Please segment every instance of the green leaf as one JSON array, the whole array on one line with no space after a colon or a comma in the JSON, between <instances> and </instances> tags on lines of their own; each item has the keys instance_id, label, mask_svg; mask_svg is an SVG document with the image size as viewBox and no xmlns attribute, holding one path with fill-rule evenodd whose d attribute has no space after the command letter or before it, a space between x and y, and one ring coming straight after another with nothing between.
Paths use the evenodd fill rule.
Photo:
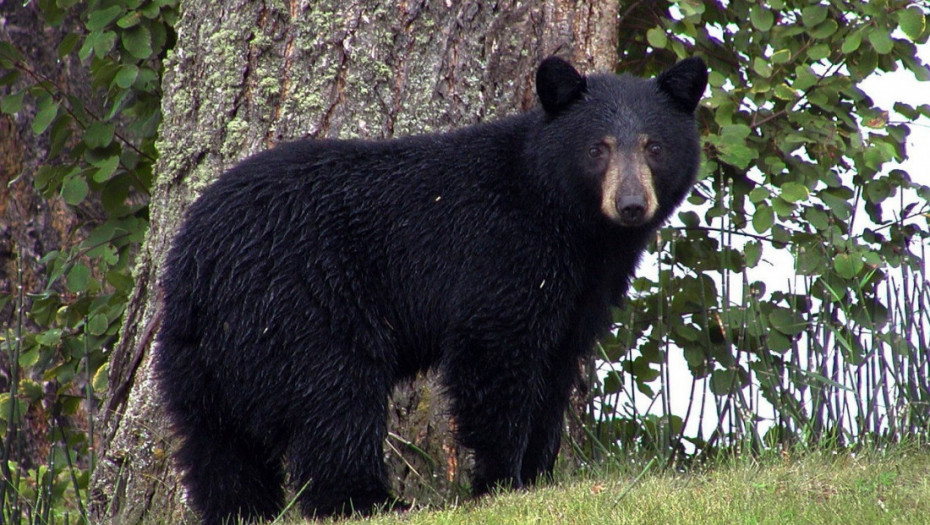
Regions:
<instances>
[{"instance_id":1,"label":"green leaf","mask_svg":"<svg viewBox=\"0 0 930 525\"><path fill-rule=\"evenodd\" d=\"M876 204L880 203L892 195L895 189L889 182L887 178L872 180L867 184L865 195L868 201Z\"/></svg>"},{"instance_id":2,"label":"green leaf","mask_svg":"<svg viewBox=\"0 0 930 525\"><path fill-rule=\"evenodd\" d=\"M768 349L774 352L783 353L791 349L792 348L791 339L785 335L778 331L770 331L766 337L766 341Z\"/></svg>"},{"instance_id":3,"label":"green leaf","mask_svg":"<svg viewBox=\"0 0 930 525\"><path fill-rule=\"evenodd\" d=\"M91 12L87 22L86 27L89 31L97 31L104 28L119 16L122 12L122 7L118 5L114 5L107 8L96 10Z\"/></svg>"},{"instance_id":4,"label":"green leaf","mask_svg":"<svg viewBox=\"0 0 930 525\"><path fill-rule=\"evenodd\" d=\"M16 83L19 79L21 75L18 70L12 70L0 76L0 86L10 86Z\"/></svg>"},{"instance_id":5,"label":"green leaf","mask_svg":"<svg viewBox=\"0 0 930 525\"><path fill-rule=\"evenodd\" d=\"M741 142L724 144L720 146L721 160L740 169L746 169L749 165L756 157L758 152L754 149Z\"/></svg>"},{"instance_id":6,"label":"green leaf","mask_svg":"<svg viewBox=\"0 0 930 525\"><path fill-rule=\"evenodd\" d=\"M15 62L22 62L24 58L17 48L8 42L0 41L0 58Z\"/></svg>"},{"instance_id":7,"label":"green leaf","mask_svg":"<svg viewBox=\"0 0 930 525\"><path fill-rule=\"evenodd\" d=\"M39 101L39 109L32 123L32 130L34 134L39 135L45 132L56 116L60 105L49 97L47 97Z\"/></svg>"},{"instance_id":8,"label":"green leaf","mask_svg":"<svg viewBox=\"0 0 930 525\"><path fill-rule=\"evenodd\" d=\"M830 225L827 213L818 207L806 207L803 213L805 220L812 226L818 230L825 230Z\"/></svg>"},{"instance_id":9,"label":"green leaf","mask_svg":"<svg viewBox=\"0 0 930 525\"><path fill-rule=\"evenodd\" d=\"M58 47L57 51L59 58L62 58L69 54L73 51L77 44L80 40L80 35L76 33L70 33L65 35L62 40Z\"/></svg>"},{"instance_id":10,"label":"green leaf","mask_svg":"<svg viewBox=\"0 0 930 525\"><path fill-rule=\"evenodd\" d=\"M119 155L113 155L101 162L95 162L94 165L98 168L93 174L92 178L95 182L102 183L110 179L115 172L119 164Z\"/></svg>"},{"instance_id":11,"label":"green leaf","mask_svg":"<svg viewBox=\"0 0 930 525\"><path fill-rule=\"evenodd\" d=\"M820 197L823 202L828 206L835 216L841 220L846 220L850 218L852 211L852 205L847 201L828 194L821 194Z\"/></svg>"},{"instance_id":12,"label":"green leaf","mask_svg":"<svg viewBox=\"0 0 930 525\"><path fill-rule=\"evenodd\" d=\"M726 395L735 390L741 389L744 386L740 380L740 376L735 370L727 369L725 370L714 370L709 381L709 388L712 393L718 396Z\"/></svg>"},{"instance_id":13,"label":"green leaf","mask_svg":"<svg viewBox=\"0 0 930 525\"><path fill-rule=\"evenodd\" d=\"M138 11L131 11L117 21L116 25L121 28L129 28L138 25L142 18L142 14Z\"/></svg>"},{"instance_id":14,"label":"green leaf","mask_svg":"<svg viewBox=\"0 0 930 525\"><path fill-rule=\"evenodd\" d=\"M766 233L772 226L774 222L774 212L770 205L764 204L757 207L753 215L752 220L753 227L757 233L762 234Z\"/></svg>"},{"instance_id":15,"label":"green leaf","mask_svg":"<svg viewBox=\"0 0 930 525\"><path fill-rule=\"evenodd\" d=\"M806 322L800 314L792 310L784 308L775 308L768 316L769 321L776 330L786 335L792 336L796 336L802 333L806 327Z\"/></svg>"},{"instance_id":16,"label":"green leaf","mask_svg":"<svg viewBox=\"0 0 930 525\"><path fill-rule=\"evenodd\" d=\"M111 51L115 43L116 35L114 31L93 31L86 36L84 43L79 51L78 56L82 61L87 59L92 53L98 58L103 58Z\"/></svg>"},{"instance_id":17,"label":"green leaf","mask_svg":"<svg viewBox=\"0 0 930 525\"><path fill-rule=\"evenodd\" d=\"M768 32L773 26L775 17L773 13L763 5L758 4L754 4L750 11L750 20L752 25L758 30L764 32Z\"/></svg>"},{"instance_id":18,"label":"green leaf","mask_svg":"<svg viewBox=\"0 0 930 525\"><path fill-rule=\"evenodd\" d=\"M809 66L800 65L795 68L795 79L791 86L798 90L806 90L817 83L817 76Z\"/></svg>"},{"instance_id":19,"label":"green leaf","mask_svg":"<svg viewBox=\"0 0 930 525\"><path fill-rule=\"evenodd\" d=\"M792 52L788 49L780 49L772 54L770 61L775 64L783 64L789 62L792 56Z\"/></svg>"},{"instance_id":20,"label":"green leaf","mask_svg":"<svg viewBox=\"0 0 930 525\"><path fill-rule=\"evenodd\" d=\"M906 9L900 10L896 12L900 29L911 41L917 41L926 29L926 17L922 9L916 5L912 5Z\"/></svg>"},{"instance_id":21,"label":"green leaf","mask_svg":"<svg viewBox=\"0 0 930 525\"><path fill-rule=\"evenodd\" d=\"M20 355L19 362L20 366L24 368L31 368L38 362L39 358L39 347L35 346L30 350L25 351ZM36 338L38 340L38 334Z\"/></svg>"},{"instance_id":22,"label":"green leaf","mask_svg":"<svg viewBox=\"0 0 930 525\"><path fill-rule=\"evenodd\" d=\"M119 88L126 89L130 88L137 78L140 69L135 64L128 64L122 66L114 78L114 81Z\"/></svg>"},{"instance_id":23,"label":"green leaf","mask_svg":"<svg viewBox=\"0 0 930 525\"><path fill-rule=\"evenodd\" d=\"M759 185L755 188L749 192L748 197L752 203L757 204L767 199L771 196L771 192L764 186Z\"/></svg>"},{"instance_id":24,"label":"green leaf","mask_svg":"<svg viewBox=\"0 0 930 525\"><path fill-rule=\"evenodd\" d=\"M760 76L764 78L769 78L772 73L772 67L768 61L761 57L755 57L753 60L753 71Z\"/></svg>"},{"instance_id":25,"label":"green leaf","mask_svg":"<svg viewBox=\"0 0 930 525\"><path fill-rule=\"evenodd\" d=\"M892 51L894 43L888 31L879 27L872 27L868 34L868 40L877 53L882 54L887 54Z\"/></svg>"},{"instance_id":26,"label":"green leaf","mask_svg":"<svg viewBox=\"0 0 930 525\"><path fill-rule=\"evenodd\" d=\"M750 127L744 124L733 124L729 125L721 126L720 135L726 140L744 140L750 135L751 131Z\"/></svg>"},{"instance_id":27,"label":"green leaf","mask_svg":"<svg viewBox=\"0 0 930 525\"><path fill-rule=\"evenodd\" d=\"M843 54L849 54L855 51L860 47L862 38L862 30L858 31L854 31L845 37L841 46L841 50Z\"/></svg>"},{"instance_id":28,"label":"green leaf","mask_svg":"<svg viewBox=\"0 0 930 525\"><path fill-rule=\"evenodd\" d=\"M95 314L89 317L86 327L86 331L91 335L98 336L104 334L109 326L109 322L106 315L102 314Z\"/></svg>"},{"instance_id":29,"label":"green leaf","mask_svg":"<svg viewBox=\"0 0 930 525\"><path fill-rule=\"evenodd\" d=\"M86 197L89 191L88 183L80 176L73 176L66 179L62 185L60 194L68 205L75 206L81 203Z\"/></svg>"},{"instance_id":30,"label":"green leaf","mask_svg":"<svg viewBox=\"0 0 930 525\"><path fill-rule=\"evenodd\" d=\"M21 92L14 94L3 96L0 100L0 112L7 114L14 114L20 111L24 97L26 91L21 91Z\"/></svg>"},{"instance_id":31,"label":"green leaf","mask_svg":"<svg viewBox=\"0 0 930 525\"><path fill-rule=\"evenodd\" d=\"M138 25L123 32L122 39L123 47L134 57L138 59L146 59L152 54L151 41L151 36L149 30L143 25Z\"/></svg>"},{"instance_id":32,"label":"green leaf","mask_svg":"<svg viewBox=\"0 0 930 525\"><path fill-rule=\"evenodd\" d=\"M846 279L851 279L857 275L861 271L864 266L864 261L858 253L854 252L850 253L839 253L834 259L834 269L839 276Z\"/></svg>"},{"instance_id":33,"label":"green leaf","mask_svg":"<svg viewBox=\"0 0 930 525\"><path fill-rule=\"evenodd\" d=\"M821 43L810 47L807 52L807 56L813 61L816 62L824 59L830 56L831 52L831 46L825 43Z\"/></svg>"},{"instance_id":34,"label":"green leaf","mask_svg":"<svg viewBox=\"0 0 930 525\"><path fill-rule=\"evenodd\" d=\"M743 250L746 266L752 268L756 267L761 259L762 251L763 251L761 243L755 241L751 241L746 243Z\"/></svg>"},{"instance_id":35,"label":"green leaf","mask_svg":"<svg viewBox=\"0 0 930 525\"><path fill-rule=\"evenodd\" d=\"M827 18L828 12L828 6L820 4L815 4L802 9L802 21L803 25L809 28L815 27L823 22Z\"/></svg>"},{"instance_id":36,"label":"green leaf","mask_svg":"<svg viewBox=\"0 0 930 525\"><path fill-rule=\"evenodd\" d=\"M774 199L771 203L772 207L775 212L777 217L781 219L784 219L791 216L795 208L794 204L785 200L784 198Z\"/></svg>"},{"instance_id":37,"label":"green leaf","mask_svg":"<svg viewBox=\"0 0 930 525\"><path fill-rule=\"evenodd\" d=\"M109 145L112 141L114 135L115 127L113 124L102 122L92 122L87 128L84 133L83 139L85 144L91 148L103 148Z\"/></svg>"},{"instance_id":38,"label":"green leaf","mask_svg":"<svg viewBox=\"0 0 930 525\"><path fill-rule=\"evenodd\" d=\"M833 35L839 28L838 24L835 20L829 19L823 22L810 31L811 36L816 39L824 39Z\"/></svg>"},{"instance_id":39,"label":"green leaf","mask_svg":"<svg viewBox=\"0 0 930 525\"><path fill-rule=\"evenodd\" d=\"M108 384L108 377L109 363L107 362L100 367L93 376L92 385L94 392L105 392Z\"/></svg>"},{"instance_id":40,"label":"green leaf","mask_svg":"<svg viewBox=\"0 0 930 525\"><path fill-rule=\"evenodd\" d=\"M809 189L805 186L796 182L786 182L780 187L781 191L780 198L788 202L794 203L808 199L809 194Z\"/></svg>"},{"instance_id":41,"label":"green leaf","mask_svg":"<svg viewBox=\"0 0 930 525\"><path fill-rule=\"evenodd\" d=\"M664 49L667 44L667 37L665 32L662 28L654 27L646 31L647 42L655 49Z\"/></svg>"},{"instance_id":42,"label":"green leaf","mask_svg":"<svg viewBox=\"0 0 930 525\"><path fill-rule=\"evenodd\" d=\"M781 100L789 101L798 98L798 93L792 88L786 84L783 83L776 86L774 92L775 97Z\"/></svg>"},{"instance_id":43,"label":"green leaf","mask_svg":"<svg viewBox=\"0 0 930 525\"><path fill-rule=\"evenodd\" d=\"M706 364L707 359L703 351L697 347L689 345L683 348L683 355L687 363L690 370L698 370Z\"/></svg>"},{"instance_id":44,"label":"green leaf","mask_svg":"<svg viewBox=\"0 0 930 525\"><path fill-rule=\"evenodd\" d=\"M36 334L36 342L44 346L57 346L61 340L62 333L62 329L58 328L53 328Z\"/></svg>"},{"instance_id":45,"label":"green leaf","mask_svg":"<svg viewBox=\"0 0 930 525\"><path fill-rule=\"evenodd\" d=\"M86 290L89 281L91 277L90 269L82 263L76 263L68 273L66 282L68 290L74 293L78 293Z\"/></svg>"},{"instance_id":46,"label":"green leaf","mask_svg":"<svg viewBox=\"0 0 930 525\"><path fill-rule=\"evenodd\" d=\"M113 31L106 31L99 34L94 43L94 53L97 58L104 58L113 48L116 41L116 33Z\"/></svg>"}]
</instances>

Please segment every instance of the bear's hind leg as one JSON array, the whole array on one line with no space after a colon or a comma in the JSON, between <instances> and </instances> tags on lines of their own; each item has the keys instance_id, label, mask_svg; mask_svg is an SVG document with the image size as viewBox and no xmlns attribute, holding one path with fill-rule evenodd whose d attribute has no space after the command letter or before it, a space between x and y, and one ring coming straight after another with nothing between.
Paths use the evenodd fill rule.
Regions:
<instances>
[{"instance_id":1,"label":"bear's hind leg","mask_svg":"<svg viewBox=\"0 0 930 525\"><path fill-rule=\"evenodd\" d=\"M216 432L208 429L208 424L189 425L187 432L180 432L184 439L177 456L184 472L184 482L193 507L200 516L204 525L219 525L227 523L235 523L238 518L250 522L272 520L283 510L284 496L284 481L283 464L280 457L275 457L240 433L233 431Z\"/></svg>"},{"instance_id":2,"label":"bear's hind leg","mask_svg":"<svg viewBox=\"0 0 930 525\"><path fill-rule=\"evenodd\" d=\"M318 399L314 404L316 410L304 410L307 417L292 438L286 454L291 478L304 516L311 519L333 515L370 514L380 506L398 505L390 491L383 456L383 445L386 434L387 395L390 390L390 383L377 377L343 377L335 380L336 384L327 385L328 399Z\"/></svg>"}]
</instances>

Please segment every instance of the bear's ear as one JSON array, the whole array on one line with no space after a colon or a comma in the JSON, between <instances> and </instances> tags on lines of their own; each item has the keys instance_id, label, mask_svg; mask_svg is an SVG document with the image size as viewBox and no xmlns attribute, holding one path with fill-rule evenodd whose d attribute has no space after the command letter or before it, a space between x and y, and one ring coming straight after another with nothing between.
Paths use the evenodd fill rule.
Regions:
<instances>
[{"instance_id":1,"label":"bear's ear","mask_svg":"<svg viewBox=\"0 0 930 525\"><path fill-rule=\"evenodd\" d=\"M697 107L704 92L708 78L707 67L702 59L695 57L690 57L679 62L658 76L656 82L659 90L669 96L677 109L687 113L693 113Z\"/></svg>"},{"instance_id":2,"label":"bear's ear","mask_svg":"<svg viewBox=\"0 0 930 525\"><path fill-rule=\"evenodd\" d=\"M554 115L582 96L586 89L586 79L574 67L564 60L554 55L545 59L540 65L536 74L536 91L544 110L548 113Z\"/></svg>"}]
</instances>

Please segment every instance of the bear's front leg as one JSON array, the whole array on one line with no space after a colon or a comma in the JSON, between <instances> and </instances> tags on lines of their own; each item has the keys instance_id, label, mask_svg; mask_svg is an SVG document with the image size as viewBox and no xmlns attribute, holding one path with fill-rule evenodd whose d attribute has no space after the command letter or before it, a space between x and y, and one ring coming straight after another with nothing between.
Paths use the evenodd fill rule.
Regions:
<instances>
[{"instance_id":1,"label":"bear's front leg","mask_svg":"<svg viewBox=\"0 0 930 525\"><path fill-rule=\"evenodd\" d=\"M504 344L491 347L470 345L445 360L444 379L452 401L452 411L455 418L457 437L460 444L474 451L475 464L472 476L472 491L475 496L486 494L498 486L505 488L522 488L524 483L522 475L522 462L529 442L534 408L538 405L541 376L540 366L520 350L521 346Z\"/></svg>"}]
</instances>

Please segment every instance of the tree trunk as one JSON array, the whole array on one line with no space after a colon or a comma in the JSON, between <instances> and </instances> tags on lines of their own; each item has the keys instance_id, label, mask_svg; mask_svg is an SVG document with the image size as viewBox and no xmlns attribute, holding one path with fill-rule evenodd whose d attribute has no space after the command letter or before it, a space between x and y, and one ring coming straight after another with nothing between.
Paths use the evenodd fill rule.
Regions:
<instances>
[{"instance_id":1,"label":"tree trunk","mask_svg":"<svg viewBox=\"0 0 930 525\"><path fill-rule=\"evenodd\" d=\"M136 288L128 306L122 340L111 359L109 396L102 424L104 442L92 484L93 510L97 521L123 524L188 521L179 478L169 458L174 445L154 387L150 366L151 344L159 319L156 282L159 268L186 208L211 181L242 158L285 140L301 136L381 138L463 126L524 110L534 105L533 76L539 60L555 52L571 58L582 70L612 70L616 63L617 2L612 0L521 2L438 1L374 2L309 1L273 3L238 1L182 3L177 44L166 65L157 181L152 193L150 230L136 266ZM453 441L434 377L426 377L398 390L392 402L391 435L386 446L396 490L403 498L420 501L448 493L462 477L463 463Z\"/></svg>"}]
</instances>

